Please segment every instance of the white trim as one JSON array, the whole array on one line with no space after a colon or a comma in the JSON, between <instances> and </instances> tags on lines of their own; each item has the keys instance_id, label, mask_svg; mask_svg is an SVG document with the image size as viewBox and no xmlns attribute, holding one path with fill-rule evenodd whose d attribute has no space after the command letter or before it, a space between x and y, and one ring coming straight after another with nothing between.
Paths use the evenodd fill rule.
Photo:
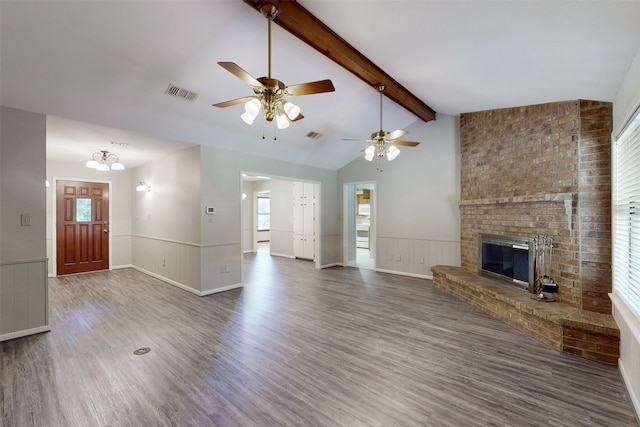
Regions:
<instances>
[{"instance_id":1,"label":"white trim","mask_svg":"<svg viewBox=\"0 0 640 427\"><path fill-rule=\"evenodd\" d=\"M143 239L154 240L164 242L177 244L199 248L203 249L210 248L230 246L241 245L241 242L229 242L217 244L203 244L181 241L159 237L151 236L136 234L131 234L129 235L121 235L124 236L129 236Z\"/></svg>"},{"instance_id":2,"label":"white trim","mask_svg":"<svg viewBox=\"0 0 640 427\"><path fill-rule=\"evenodd\" d=\"M617 313L623 318L625 322L629 329L632 333L637 342L640 343L640 317L636 316L629 308L621 297L614 292L608 294L612 302L612 306L613 316Z\"/></svg>"},{"instance_id":3,"label":"white trim","mask_svg":"<svg viewBox=\"0 0 640 427\"><path fill-rule=\"evenodd\" d=\"M321 269L333 267L337 266L342 267L343 267L343 264L338 262L332 262L334 263L325 264L320 266Z\"/></svg>"},{"instance_id":4,"label":"white trim","mask_svg":"<svg viewBox=\"0 0 640 427\"><path fill-rule=\"evenodd\" d=\"M380 269L376 268L375 271L378 272L391 274L409 277L420 278L424 279L433 280L433 276L431 275L427 275L411 273L393 270Z\"/></svg>"},{"instance_id":5,"label":"white trim","mask_svg":"<svg viewBox=\"0 0 640 427\"><path fill-rule=\"evenodd\" d=\"M47 258L41 258L43 259L37 258L39 259L20 260L12 261L0 262L0 266L4 266L13 265L24 264L37 263L44 262L45 264L49 261L48 260Z\"/></svg>"},{"instance_id":6,"label":"white trim","mask_svg":"<svg viewBox=\"0 0 640 427\"><path fill-rule=\"evenodd\" d=\"M47 325L41 326L35 328L27 329L23 330L0 335L0 342L3 341L19 338L30 335L52 331L50 327L47 323Z\"/></svg>"},{"instance_id":7,"label":"white trim","mask_svg":"<svg viewBox=\"0 0 640 427\"><path fill-rule=\"evenodd\" d=\"M167 283L189 292L196 295L201 296L201 292L189 286L176 281L170 279L160 275L134 265L132 265L131 268Z\"/></svg>"},{"instance_id":8,"label":"white trim","mask_svg":"<svg viewBox=\"0 0 640 427\"><path fill-rule=\"evenodd\" d=\"M125 264L123 265L114 266L110 269L112 270L125 269L127 268L131 268L135 267L131 264Z\"/></svg>"},{"instance_id":9,"label":"white trim","mask_svg":"<svg viewBox=\"0 0 640 427\"><path fill-rule=\"evenodd\" d=\"M205 291L199 291L187 285L181 283L144 269L134 265L131 265L130 268L138 271L155 278L186 291L198 296L205 296L234 289L238 288L243 287L243 283L239 283L209 290Z\"/></svg>"},{"instance_id":10,"label":"white trim","mask_svg":"<svg viewBox=\"0 0 640 427\"><path fill-rule=\"evenodd\" d=\"M219 288L212 289L212 290L198 292L200 296L205 296L214 294L231 290L244 287L242 283L238 283L236 284L230 285Z\"/></svg>"},{"instance_id":11,"label":"white trim","mask_svg":"<svg viewBox=\"0 0 640 427\"><path fill-rule=\"evenodd\" d=\"M619 358L618 364L619 370L629 396L631 403L636 415L636 418L640 419L640 397L636 394L634 389L632 386L632 382L622 361Z\"/></svg>"},{"instance_id":12,"label":"white trim","mask_svg":"<svg viewBox=\"0 0 640 427\"><path fill-rule=\"evenodd\" d=\"M293 255L284 254L274 253L270 253L271 256L276 256L286 258L293 259L297 258Z\"/></svg>"}]
</instances>

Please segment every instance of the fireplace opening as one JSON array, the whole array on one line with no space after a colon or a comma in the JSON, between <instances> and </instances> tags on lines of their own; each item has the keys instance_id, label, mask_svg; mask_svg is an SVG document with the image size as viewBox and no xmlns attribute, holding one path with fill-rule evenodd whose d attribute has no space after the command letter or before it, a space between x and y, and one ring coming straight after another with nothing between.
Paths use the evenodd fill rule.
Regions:
<instances>
[{"instance_id":1,"label":"fireplace opening","mask_svg":"<svg viewBox=\"0 0 640 427\"><path fill-rule=\"evenodd\" d=\"M534 248L532 239L506 236L479 234L479 270L481 274L508 282L515 286L533 293L534 279Z\"/></svg>"}]
</instances>

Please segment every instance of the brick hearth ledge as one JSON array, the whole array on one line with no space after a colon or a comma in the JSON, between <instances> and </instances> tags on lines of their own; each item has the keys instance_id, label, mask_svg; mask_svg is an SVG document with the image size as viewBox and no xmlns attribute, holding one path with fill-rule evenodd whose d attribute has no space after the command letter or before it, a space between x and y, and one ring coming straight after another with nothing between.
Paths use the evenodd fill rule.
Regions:
<instances>
[{"instance_id":1,"label":"brick hearth ledge","mask_svg":"<svg viewBox=\"0 0 640 427\"><path fill-rule=\"evenodd\" d=\"M560 302L543 302L534 300L528 292L495 280L465 271L460 267L438 265L432 268L434 286L452 295L557 350L609 364L617 364L619 355L619 330L612 315L582 310Z\"/></svg>"}]
</instances>

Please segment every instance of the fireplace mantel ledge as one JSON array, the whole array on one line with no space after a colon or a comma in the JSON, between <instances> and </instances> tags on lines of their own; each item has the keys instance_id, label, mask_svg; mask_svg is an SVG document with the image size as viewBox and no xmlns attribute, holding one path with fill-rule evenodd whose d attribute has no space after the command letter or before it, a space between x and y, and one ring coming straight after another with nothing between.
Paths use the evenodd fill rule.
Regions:
<instances>
[{"instance_id":1,"label":"fireplace mantel ledge","mask_svg":"<svg viewBox=\"0 0 640 427\"><path fill-rule=\"evenodd\" d=\"M462 200L458 203L460 207L467 206L488 205L505 204L531 203L542 202L560 202L562 203L573 200L573 193L537 193L539 194L494 198L486 199Z\"/></svg>"}]
</instances>

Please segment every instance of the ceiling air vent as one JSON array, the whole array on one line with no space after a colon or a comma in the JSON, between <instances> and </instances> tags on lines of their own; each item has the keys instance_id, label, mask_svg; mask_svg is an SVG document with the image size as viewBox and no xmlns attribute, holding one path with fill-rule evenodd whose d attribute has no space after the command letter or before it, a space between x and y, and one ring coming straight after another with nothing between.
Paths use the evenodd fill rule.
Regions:
<instances>
[{"instance_id":1,"label":"ceiling air vent","mask_svg":"<svg viewBox=\"0 0 640 427\"><path fill-rule=\"evenodd\" d=\"M166 94L177 97L193 102L199 95L199 94L189 90L176 86L170 83L165 93Z\"/></svg>"},{"instance_id":2,"label":"ceiling air vent","mask_svg":"<svg viewBox=\"0 0 640 427\"><path fill-rule=\"evenodd\" d=\"M320 138L321 138L322 134L321 134L317 132L311 131L305 136L307 137L316 140Z\"/></svg>"}]
</instances>

